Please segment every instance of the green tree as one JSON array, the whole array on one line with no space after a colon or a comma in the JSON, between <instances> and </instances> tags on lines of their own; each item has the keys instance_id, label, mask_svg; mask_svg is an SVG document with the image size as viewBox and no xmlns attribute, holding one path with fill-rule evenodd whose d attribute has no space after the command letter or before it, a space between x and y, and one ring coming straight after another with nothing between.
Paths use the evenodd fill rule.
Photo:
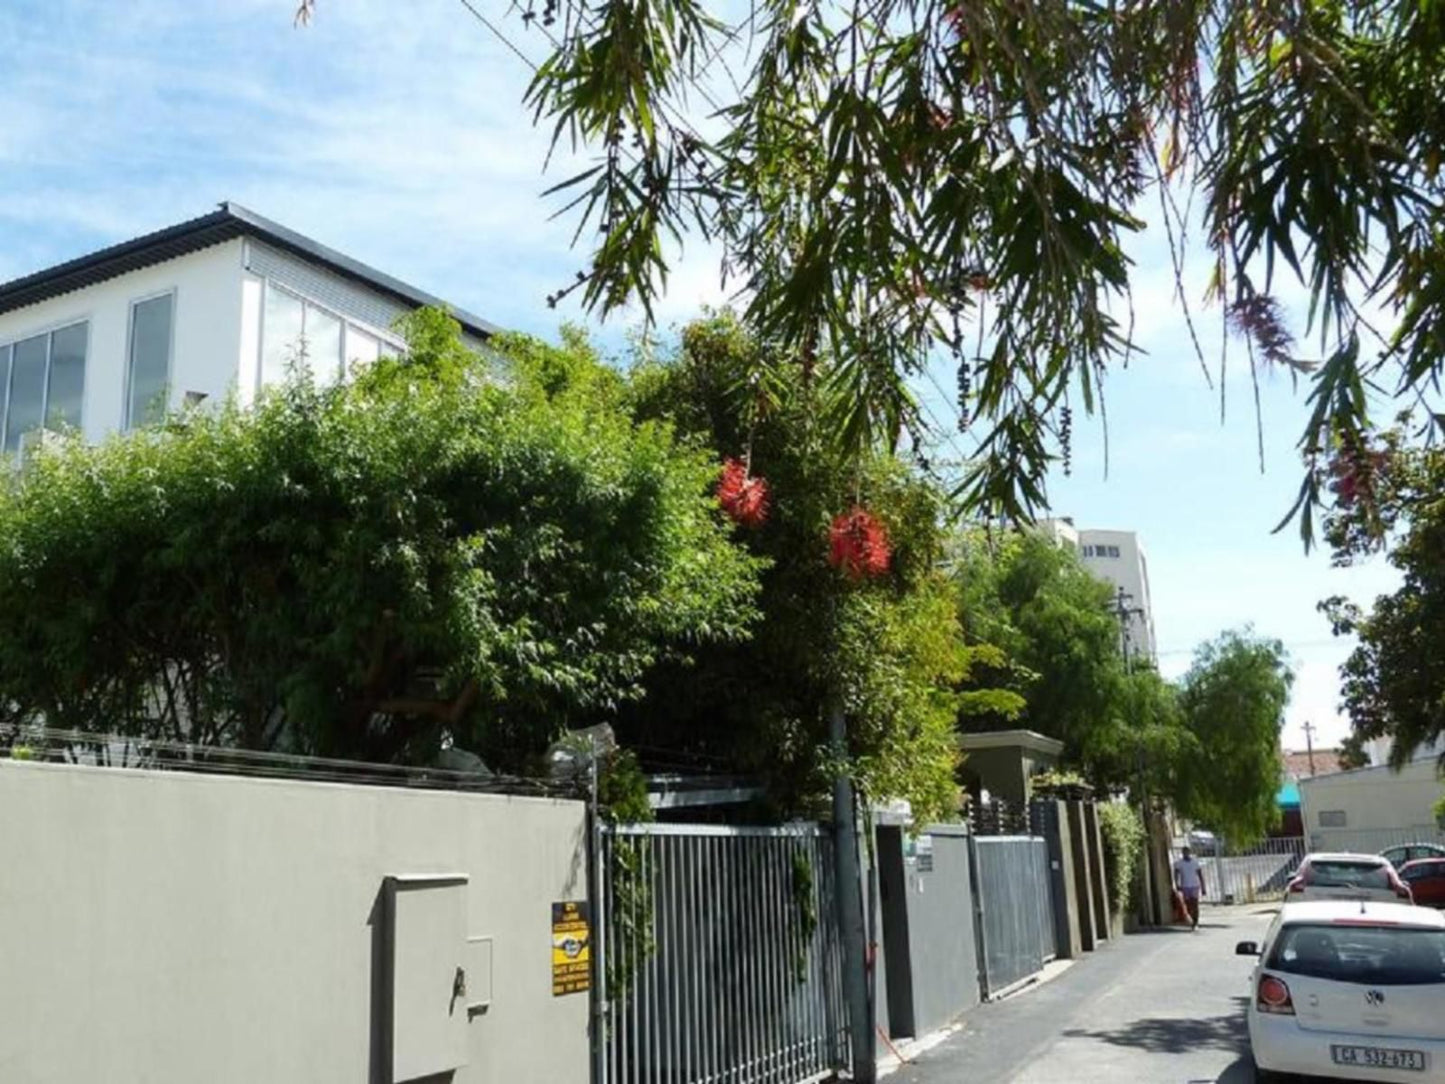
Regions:
<instances>
[{"instance_id":1,"label":"green tree","mask_svg":"<svg viewBox=\"0 0 1445 1084\"><path fill-rule=\"evenodd\" d=\"M754 618L760 563L731 542L711 492L715 468L706 455L679 446L667 425L635 422L621 404L622 385L574 334L557 349L519 338L493 344L508 378L462 347L455 323L438 312L421 312L407 323L408 356L379 362L346 385L317 389L303 370L253 408L189 413L160 430L130 433L93 448L74 441L40 455L0 498L0 590L11 603L0 612L0 700L12 717L55 727L113 731L208 744L425 763L449 742L478 753L497 767L517 769L574 721L638 696L653 665L743 637Z\"/></svg>"},{"instance_id":2,"label":"green tree","mask_svg":"<svg viewBox=\"0 0 1445 1084\"><path fill-rule=\"evenodd\" d=\"M1361 757L1365 741L1391 738L1391 764L1398 768L1445 734L1445 654L1437 646L1445 643L1445 449L1408 447L1404 431L1394 430L1374 447L1340 453L1333 471L1342 498L1338 512L1327 521L1326 535L1334 548L1337 563L1345 564L1388 546L1388 561L1403 574L1398 590L1378 597L1367 613L1341 597L1321 603L1337 634L1358 636L1358 644L1342 668L1342 697L1353 727L1345 749Z\"/></svg>"},{"instance_id":3,"label":"green tree","mask_svg":"<svg viewBox=\"0 0 1445 1084\"><path fill-rule=\"evenodd\" d=\"M1249 345L1250 368L1282 367L1311 381L1314 408L1300 443L1310 466L1299 497L1306 512L1321 495L1319 464L1335 431L1359 432L1368 422L1366 384L1395 387L1408 399L1441 376L1445 294L1445 85L1440 58L1445 32L1437 5L1393 0L1088 4L1059 0L768 1L733 11L696 0L521 1L511 28L550 52L526 90L536 124L596 152L593 164L558 186L586 250L576 284L586 305L607 312L636 299L649 308L668 277L665 239L699 227L720 249L730 280L746 292L748 323L779 349L777 362L806 368L823 349L836 356L838 432L855 449L915 426L906 382L936 349L956 356L965 417L978 417L979 453L964 494L990 511L1025 512L1044 503L1043 476L1070 427L1066 410L1098 407L1104 375L1132 354L1127 243L1151 213L1169 233L1172 252L1197 251L1214 264L1210 295ZM1310 296L1306 328L1287 328L1276 295L1281 278L1304 285ZM1398 321L1392 333L1377 335L1362 309L1384 304ZM1291 332L1317 333L1324 360L1301 357ZM697 107L711 116L707 139L687 119Z\"/></svg>"},{"instance_id":4,"label":"green tree","mask_svg":"<svg viewBox=\"0 0 1445 1084\"><path fill-rule=\"evenodd\" d=\"M991 711L989 703L966 699L962 725L969 730L996 729L1012 721L1065 742L1065 760L1071 764L1086 766L1086 749L1091 733L1119 708L1124 672L1119 626L1111 611L1111 588L1086 570L1075 553L1034 530L995 532L973 530L960 539L955 570L961 620L969 642L994 649L991 667L978 671L978 678L1012 690L1022 703Z\"/></svg>"},{"instance_id":5,"label":"green tree","mask_svg":"<svg viewBox=\"0 0 1445 1084\"><path fill-rule=\"evenodd\" d=\"M776 801L793 812L822 801L835 768L827 749L827 711L838 702L849 720L849 770L869 796L910 800L921 823L957 813L956 689L972 662L959 630L950 583L940 568L945 540L940 489L885 450L849 462L836 457L825 433L832 374L827 357L817 359L814 378L775 379L763 346L727 313L686 326L676 356L639 362L631 373L630 390L639 418L665 419L714 455L746 460L771 489L770 511L762 522L736 528L737 541L767 563L757 604L762 616L748 640L711 647L685 662L657 668L647 680L648 696L623 710L619 726L621 738L683 763L747 771L765 779ZM850 578L828 564L830 522L858 504L885 524L893 549L888 571L877 578Z\"/></svg>"},{"instance_id":6,"label":"green tree","mask_svg":"<svg viewBox=\"0 0 1445 1084\"><path fill-rule=\"evenodd\" d=\"M1277 796L1281 780L1280 735L1293 678L1282 643L1258 637L1247 630L1226 632L1197 649L1191 666L1182 683L1180 698L1185 724L1197 745L1179 764L1178 812L1240 843L1261 838L1278 820Z\"/></svg>"}]
</instances>

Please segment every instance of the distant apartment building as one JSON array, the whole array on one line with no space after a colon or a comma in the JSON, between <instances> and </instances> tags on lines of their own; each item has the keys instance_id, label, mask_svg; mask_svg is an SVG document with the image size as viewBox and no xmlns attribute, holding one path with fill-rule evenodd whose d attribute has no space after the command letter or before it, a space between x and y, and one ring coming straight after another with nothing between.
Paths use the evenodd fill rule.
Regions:
<instances>
[{"instance_id":1,"label":"distant apartment building","mask_svg":"<svg viewBox=\"0 0 1445 1084\"><path fill-rule=\"evenodd\" d=\"M1127 645L1131 657L1157 662L1157 647L1146 552L1135 532L1077 528L1070 518L1043 520L1039 526L1059 544L1073 549L1090 572L1113 587L1116 597L1127 611Z\"/></svg>"}]
</instances>

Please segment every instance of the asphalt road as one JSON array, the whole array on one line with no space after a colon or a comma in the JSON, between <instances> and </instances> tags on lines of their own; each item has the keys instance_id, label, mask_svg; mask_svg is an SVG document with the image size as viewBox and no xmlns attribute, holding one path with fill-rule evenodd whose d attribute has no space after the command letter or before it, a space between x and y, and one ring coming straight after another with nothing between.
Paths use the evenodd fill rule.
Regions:
<instances>
[{"instance_id":1,"label":"asphalt road","mask_svg":"<svg viewBox=\"0 0 1445 1084\"><path fill-rule=\"evenodd\" d=\"M1252 961L1232 954L1236 940L1260 939L1274 912L1266 904L1232 908L1206 907L1200 931L1174 930L1130 936L1088 955L1051 982L967 1013L962 1030L945 1043L898 1070L890 1080L906 1084L1254 1084L1242 1013Z\"/></svg>"}]
</instances>

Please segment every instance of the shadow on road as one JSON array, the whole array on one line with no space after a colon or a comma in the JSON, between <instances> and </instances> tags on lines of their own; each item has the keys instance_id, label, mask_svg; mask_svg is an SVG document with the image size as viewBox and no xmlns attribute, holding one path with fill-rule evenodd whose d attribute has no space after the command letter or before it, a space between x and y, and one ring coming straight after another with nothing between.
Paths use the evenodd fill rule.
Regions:
<instances>
[{"instance_id":1,"label":"shadow on road","mask_svg":"<svg viewBox=\"0 0 1445 1084\"><path fill-rule=\"evenodd\" d=\"M1073 1029L1063 1032L1065 1036L1097 1040L1119 1046L1132 1047L1153 1053L1184 1053L1206 1048L1245 1052L1247 1045L1247 1035L1243 1011L1246 998L1232 998L1238 1007L1236 1011L1220 1016L1200 1018L1151 1018L1139 1019L1119 1028L1103 1031ZM1231 1076L1234 1066L1218 1079L1225 1084L1246 1084L1254 1078L1248 1057L1242 1059L1247 1071L1246 1076Z\"/></svg>"}]
</instances>

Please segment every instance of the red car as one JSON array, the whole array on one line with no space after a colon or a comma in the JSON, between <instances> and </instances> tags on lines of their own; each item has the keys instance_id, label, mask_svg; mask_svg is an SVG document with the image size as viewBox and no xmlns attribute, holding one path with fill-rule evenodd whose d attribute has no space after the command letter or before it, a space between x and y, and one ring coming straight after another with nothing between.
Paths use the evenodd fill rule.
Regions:
<instances>
[{"instance_id":1,"label":"red car","mask_svg":"<svg viewBox=\"0 0 1445 1084\"><path fill-rule=\"evenodd\" d=\"M1417 905L1441 908L1445 908L1445 858L1427 858L1406 862L1399 871L1401 879L1410 886L1414 900Z\"/></svg>"}]
</instances>

